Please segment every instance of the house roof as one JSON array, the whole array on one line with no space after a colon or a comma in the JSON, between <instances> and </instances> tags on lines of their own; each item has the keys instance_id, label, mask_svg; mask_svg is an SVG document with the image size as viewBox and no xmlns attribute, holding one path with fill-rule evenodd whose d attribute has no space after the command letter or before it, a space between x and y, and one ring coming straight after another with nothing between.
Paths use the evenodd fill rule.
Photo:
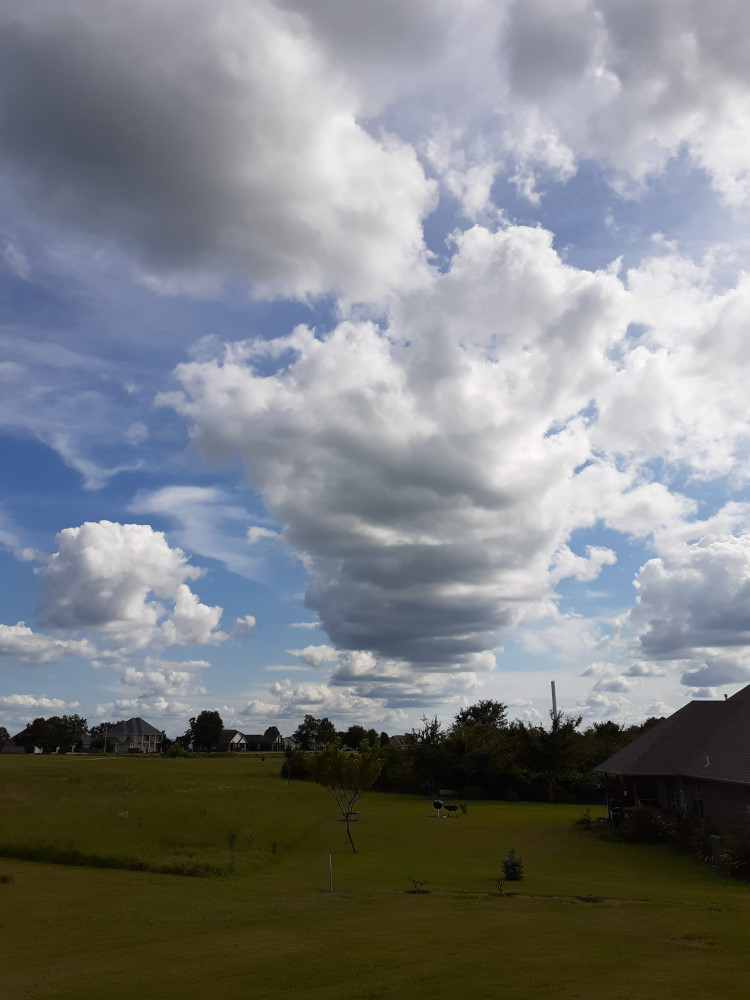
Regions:
<instances>
[{"instance_id":1,"label":"house roof","mask_svg":"<svg viewBox=\"0 0 750 1000\"><path fill-rule=\"evenodd\" d=\"M108 737L131 736L146 736L150 735L161 736L163 732L137 716L126 721L121 721L109 726L106 734Z\"/></svg>"},{"instance_id":2,"label":"house roof","mask_svg":"<svg viewBox=\"0 0 750 1000\"><path fill-rule=\"evenodd\" d=\"M619 775L680 775L688 777L750 784L750 685L723 701L693 701L664 720L596 767L595 771Z\"/></svg>"},{"instance_id":3,"label":"house roof","mask_svg":"<svg viewBox=\"0 0 750 1000\"><path fill-rule=\"evenodd\" d=\"M235 729L223 729L220 734L217 742L222 743L226 743L230 742L238 736L245 740L244 734Z\"/></svg>"}]
</instances>

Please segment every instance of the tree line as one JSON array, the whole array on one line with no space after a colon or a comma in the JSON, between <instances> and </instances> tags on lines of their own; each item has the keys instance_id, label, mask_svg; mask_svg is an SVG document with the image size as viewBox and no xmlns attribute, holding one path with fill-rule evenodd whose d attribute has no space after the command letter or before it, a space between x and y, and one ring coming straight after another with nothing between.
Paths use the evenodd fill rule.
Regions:
<instances>
[{"instance_id":1,"label":"tree line","mask_svg":"<svg viewBox=\"0 0 750 1000\"><path fill-rule=\"evenodd\" d=\"M653 718L640 725L624 727L612 721L599 722L581 730L582 717L550 712L549 724L508 721L508 708L503 702L487 699L460 710L447 726L436 717L423 717L420 725L401 737L389 738L387 734L354 726L338 734L330 720L308 716L295 733L296 748L287 750L282 772L288 778L310 777L305 752L333 744L343 748L377 747L381 764L376 789L438 795L441 789L451 789L459 799L481 798L562 801L591 801L601 794L601 778L593 768L661 720Z\"/></svg>"},{"instance_id":2,"label":"tree line","mask_svg":"<svg viewBox=\"0 0 750 1000\"><path fill-rule=\"evenodd\" d=\"M74 715L53 716L45 719L41 717L35 719L12 739L16 745L32 750L37 747L45 753L55 753L59 748L67 751L72 750L80 743L82 735L87 731L87 720L74 713ZM0 751L4 744L11 741L6 728L0 726Z\"/></svg>"}]
</instances>

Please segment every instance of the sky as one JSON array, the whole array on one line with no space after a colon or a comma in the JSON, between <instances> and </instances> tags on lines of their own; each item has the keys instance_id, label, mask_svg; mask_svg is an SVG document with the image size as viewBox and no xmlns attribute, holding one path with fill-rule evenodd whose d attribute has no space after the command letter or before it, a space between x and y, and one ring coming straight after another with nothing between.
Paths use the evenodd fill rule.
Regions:
<instances>
[{"instance_id":1,"label":"sky","mask_svg":"<svg viewBox=\"0 0 750 1000\"><path fill-rule=\"evenodd\" d=\"M306 713L401 734L433 714L448 723L459 708L489 697L507 703L510 718L547 721L553 679L559 707L589 724L609 719L625 725L674 711L693 698L721 698L750 682L750 435L747 340L750 311L750 7L738 0L376 0L65 0L0 0L0 722L13 734L34 717L77 712L91 723L140 716L175 736L204 708L245 732L293 731Z\"/></svg>"}]
</instances>

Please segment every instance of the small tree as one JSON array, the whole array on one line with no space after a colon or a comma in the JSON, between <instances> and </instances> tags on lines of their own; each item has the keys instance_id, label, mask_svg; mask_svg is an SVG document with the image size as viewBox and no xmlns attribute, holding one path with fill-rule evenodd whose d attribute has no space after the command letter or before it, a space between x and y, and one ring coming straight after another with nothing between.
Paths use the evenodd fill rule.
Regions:
<instances>
[{"instance_id":1,"label":"small tree","mask_svg":"<svg viewBox=\"0 0 750 1000\"><path fill-rule=\"evenodd\" d=\"M502 863L503 878L507 881L520 881L523 877L523 867L522 860L516 856L515 848L511 847L506 857Z\"/></svg>"},{"instance_id":2,"label":"small tree","mask_svg":"<svg viewBox=\"0 0 750 1000\"><path fill-rule=\"evenodd\" d=\"M0 753L1 753L5 744L10 742L10 737L8 731L4 726L0 726Z\"/></svg>"},{"instance_id":3,"label":"small tree","mask_svg":"<svg viewBox=\"0 0 750 1000\"><path fill-rule=\"evenodd\" d=\"M318 783L326 787L332 795L346 824L346 832L353 852L356 853L350 827L354 806L364 793L371 788L380 773L381 762L378 750L363 741L356 753L345 753L338 745L330 744L310 758L308 762L311 777Z\"/></svg>"}]
</instances>

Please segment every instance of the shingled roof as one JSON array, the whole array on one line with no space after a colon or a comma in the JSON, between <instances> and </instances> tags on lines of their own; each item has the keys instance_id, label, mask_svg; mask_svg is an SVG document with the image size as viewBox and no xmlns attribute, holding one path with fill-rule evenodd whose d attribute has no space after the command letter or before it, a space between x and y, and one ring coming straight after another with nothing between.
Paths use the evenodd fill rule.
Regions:
<instances>
[{"instance_id":1,"label":"shingled roof","mask_svg":"<svg viewBox=\"0 0 750 1000\"><path fill-rule=\"evenodd\" d=\"M596 771L617 775L653 776L680 775L685 777L750 784L750 684L725 701L693 701L651 729L596 767Z\"/></svg>"},{"instance_id":2,"label":"shingled roof","mask_svg":"<svg viewBox=\"0 0 750 1000\"><path fill-rule=\"evenodd\" d=\"M134 736L161 736L162 732L141 718L137 717L125 721L121 721L110 726L107 731L107 737Z\"/></svg>"}]
</instances>

